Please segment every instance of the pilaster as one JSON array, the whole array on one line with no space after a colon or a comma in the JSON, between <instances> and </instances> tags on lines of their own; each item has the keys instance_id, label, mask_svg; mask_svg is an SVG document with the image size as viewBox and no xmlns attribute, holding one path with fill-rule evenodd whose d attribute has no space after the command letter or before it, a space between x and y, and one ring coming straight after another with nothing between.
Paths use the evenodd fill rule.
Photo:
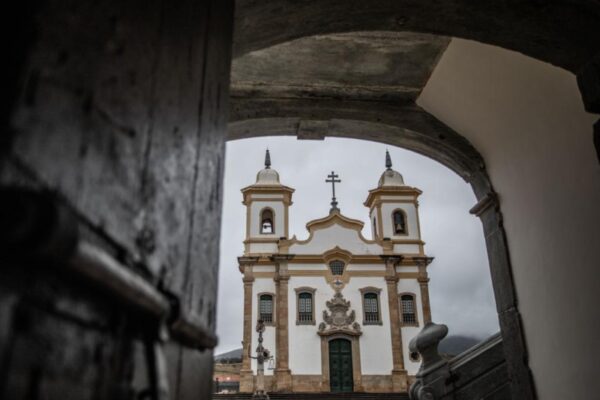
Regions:
<instances>
[{"instance_id":1,"label":"pilaster","mask_svg":"<svg viewBox=\"0 0 600 400\"><path fill-rule=\"evenodd\" d=\"M430 304L428 284L429 280L428 275L426 268L432 262L433 258L431 257L415 257L414 259L418 267L418 278L417 278L420 288L421 300L422 304L423 320L424 324L432 322L431 313L431 308Z\"/></svg>"},{"instance_id":2,"label":"pilaster","mask_svg":"<svg viewBox=\"0 0 600 400\"><path fill-rule=\"evenodd\" d=\"M292 381L291 372L289 368L289 318L288 295L288 285L290 276L287 267L287 261L294 257L291 255L274 255L270 259L276 263L276 272L275 277L277 292L278 305L276 309L277 314L276 329L276 344L275 383L274 387L277 392L292 392Z\"/></svg>"},{"instance_id":3,"label":"pilaster","mask_svg":"<svg viewBox=\"0 0 600 400\"><path fill-rule=\"evenodd\" d=\"M388 303L390 315L390 324L392 347L392 358L393 362L392 377L392 388L394 392L406 392L408 389L408 379L407 372L404 366L403 346L399 314L399 302L397 286L398 278L396 274L396 265L401 262L402 256L382 256L386 264L386 278L388 297Z\"/></svg>"},{"instance_id":4,"label":"pilaster","mask_svg":"<svg viewBox=\"0 0 600 400\"><path fill-rule=\"evenodd\" d=\"M252 334L252 309L253 287L254 279L252 267L259 257L238 257L239 267L243 274L244 294L244 308L242 352L242 366L240 372L240 392L247 393L252 393L254 390L254 379L253 372L251 368Z\"/></svg>"}]
</instances>

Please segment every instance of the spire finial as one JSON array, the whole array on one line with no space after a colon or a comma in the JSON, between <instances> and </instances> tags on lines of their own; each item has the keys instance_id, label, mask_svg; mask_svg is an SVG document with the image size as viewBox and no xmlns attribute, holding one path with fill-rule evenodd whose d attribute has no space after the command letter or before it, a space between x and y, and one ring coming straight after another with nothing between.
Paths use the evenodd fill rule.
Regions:
<instances>
[{"instance_id":1,"label":"spire finial","mask_svg":"<svg viewBox=\"0 0 600 400\"><path fill-rule=\"evenodd\" d=\"M265 160L265 168L268 169L270 168L271 164L270 154L268 148L266 149Z\"/></svg>"},{"instance_id":2,"label":"spire finial","mask_svg":"<svg viewBox=\"0 0 600 400\"><path fill-rule=\"evenodd\" d=\"M391 158L389 154L389 152L386 148L386 154L385 165L387 170L391 170L392 164Z\"/></svg>"}]
</instances>

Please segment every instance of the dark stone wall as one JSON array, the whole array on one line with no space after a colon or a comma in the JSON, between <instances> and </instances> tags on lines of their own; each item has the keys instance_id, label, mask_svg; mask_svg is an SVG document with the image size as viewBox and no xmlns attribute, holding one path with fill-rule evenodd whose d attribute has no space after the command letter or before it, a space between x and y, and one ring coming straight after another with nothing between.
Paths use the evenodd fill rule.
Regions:
<instances>
[{"instance_id":1,"label":"dark stone wall","mask_svg":"<svg viewBox=\"0 0 600 400\"><path fill-rule=\"evenodd\" d=\"M76 219L81 238L96 245L138 275L178 298L183 311L214 331L221 196L233 12L233 1L107 1L52 1L38 2L16 14L14 55L9 78L15 90L5 93L0 181L4 187L15 185L53 192L59 204L71 211ZM109 399L136 398L151 386L147 377L152 358L146 355L147 344L158 337L158 322L127 308L93 284L64 273L56 261L26 254L7 258L0 269L0 398L45 398ZM182 399L208 397L211 389L212 352L193 350L172 342L165 345L170 397Z\"/></svg>"}]
</instances>

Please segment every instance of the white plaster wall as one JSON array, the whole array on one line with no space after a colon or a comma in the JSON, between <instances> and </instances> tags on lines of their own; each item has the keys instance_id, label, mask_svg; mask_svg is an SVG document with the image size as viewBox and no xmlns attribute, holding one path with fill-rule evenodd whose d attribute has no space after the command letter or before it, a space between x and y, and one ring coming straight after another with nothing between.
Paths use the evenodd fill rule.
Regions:
<instances>
[{"instance_id":1,"label":"white plaster wall","mask_svg":"<svg viewBox=\"0 0 600 400\"><path fill-rule=\"evenodd\" d=\"M313 239L306 244L297 244L290 246L290 254L320 254L337 246L354 254L382 254L381 246L374 244L368 244L361 240L357 231L335 224L325 228L314 231Z\"/></svg>"},{"instance_id":2,"label":"white plaster wall","mask_svg":"<svg viewBox=\"0 0 600 400\"><path fill-rule=\"evenodd\" d=\"M383 221L381 221L383 228L384 237L396 239L419 239L420 237L418 230L417 219L417 211L415 205L412 203L382 203L382 217ZM408 231L408 235L395 235L393 229L393 225L392 212L397 209L402 209L406 214Z\"/></svg>"},{"instance_id":3,"label":"white plaster wall","mask_svg":"<svg viewBox=\"0 0 600 400\"><path fill-rule=\"evenodd\" d=\"M258 317L258 293L269 292L275 295L275 283L272 279L264 278L256 278L253 284L252 309L252 334L251 338L252 344L251 349L253 357L256 355L255 350L258 345L258 334L254 331ZM265 331L263 334L263 346L269 350L274 357L276 357L276 348L275 327L271 326L267 326ZM256 373L257 364L255 359L252 359L251 363L251 367L254 373ZM265 375L273 375L273 370L268 370L265 364ZM274 309L274 318L276 313L276 306ZM274 297L275 305L278 298Z\"/></svg>"},{"instance_id":4,"label":"white plaster wall","mask_svg":"<svg viewBox=\"0 0 600 400\"><path fill-rule=\"evenodd\" d=\"M275 242L273 243L250 243L249 246L249 253L256 254L278 253L279 252L278 248L278 244Z\"/></svg>"},{"instance_id":5,"label":"white plaster wall","mask_svg":"<svg viewBox=\"0 0 600 400\"><path fill-rule=\"evenodd\" d=\"M252 267L252 271L255 272L275 272L276 269L274 265L256 265Z\"/></svg>"},{"instance_id":6,"label":"white plaster wall","mask_svg":"<svg viewBox=\"0 0 600 400\"><path fill-rule=\"evenodd\" d=\"M325 265L321 264L302 264L288 263L288 270L321 270L325 271L329 268Z\"/></svg>"},{"instance_id":7,"label":"white plaster wall","mask_svg":"<svg viewBox=\"0 0 600 400\"><path fill-rule=\"evenodd\" d=\"M324 303L333 297L333 291L323 277L291 277L288 285L289 327L289 367L293 374L321 374L321 338L317 333L318 325L323 321L322 316L323 311L326 307ZM295 288L304 286L311 287L316 289L314 300L316 325L296 325L296 319L297 301Z\"/></svg>"},{"instance_id":8,"label":"white plaster wall","mask_svg":"<svg viewBox=\"0 0 600 400\"><path fill-rule=\"evenodd\" d=\"M411 361L409 356L410 354L408 346L413 337L415 337L423 327L423 313L421 296L419 282L415 279L400 279L397 284L398 294L408 292L415 295L418 322L420 326L416 327L401 327L402 339L403 355L405 367L409 375L415 375L417 372L421 362L415 362ZM400 302L399 307L400 314L402 311Z\"/></svg>"},{"instance_id":9,"label":"white plaster wall","mask_svg":"<svg viewBox=\"0 0 600 400\"><path fill-rule=\"evenodd\" d=\"M394 253L407 254L419 254L420 252L419 245L413 244L394 244L393 249Z\"/></svg>"},{"instance_id":10,"label":"white plaster wall","mask_svg":"<svg viewBox=\"0 0 600 400\"><path fill-rule=\"evenodd\" d=\"M255 200L251 203L250 218L250 233L251 237L266 238L271 238L269 237L277 238L285 236L284 223L284 202ZM271 208L275 214L274 219L275 229L273 234L260 234L260 213L265 208Z\"/></svg>"},{"instance_id":11,"label":"white plaster wall","mask_svg":"<svg viewBox=\"0 0 600 400\"><path fill-rule=\"evenodd\" d=\"M290 320L289 331L290 352L289 356L290 368L293 374L321 374L321 339L317 332L318 326L323 320L323 311L327 309L326 304L333 296L335 292L322 277L291 277L289 283L289 296L288 300ZM363 333L360 338L361 360L361 369L363 374L390 374L393 366L391 351L391 335L390 330L388 300L385 280L380 277L357 277L351 279L342 292L345 298L350 301L352 310L356 312L356 320L362 327ZM315 299L315 309L316 325L295 325L297 294L294 288L305 286L316 288ZM381 288L380 303L383 325L363 325L363 312L360 288L371 286Z\"/></svg>"},{"instance_id":12,"label":"white plaster wall","mask_svg":"<svg viewBox=\"0 0 600 400\"><path fill-rule=\"evenodd\" d=\"M377 225L377 221L376 223L377 215L377 208L372 208L369 213L369 218L371 226L371 230L372 236L371 234L371 239L373 239L377 237L377 231L376 233Z\"/></svg>"},{"instance_id":13,"label":"white plaster wall","mask_svg":"<svg viewBox=\"0 0 600 400\"><path fill-rule=\"evenodd\" d=\"M386 268L382 260L382 264L350 264L347 266L347 270L350 271L384 271L387 269Z\"/></svg>"},{"instance_id":14,"label":"white plaster wall","mask_svg":"<svg viewBox=\"0 0 600 400\"><path fill-rule=\"evenodd\" d=\"M424 90L418 102L425 109L467 138L484 157L491 180L499 195L520 309L522 316L531 367L539 399L596 399L600 390L600 381L597 376L600 322L597 309L600 302L600 280L598 276L600 253L600 166L596 157L592 140L592 125L598 117L585 113L574 74L511 51L463 40L453 39Z\"/></svg>"},{"instance_id":15,"label":"white plaster wall","mask_svg":"<svg viewBox=\"0 0 600 400\"><path fill-rule=\"evenodd\" d=\"M401 273L407 273L418 272L419 270L420 269L416 266L397 266L396 268L396 272Z\"/></svg>"},{"instance_id":16,"label":"white plaster wall","mask_svg":"<svg viewBox=\"0 0 600 400\"><path fill-rule=\"evenodd\" d=\"M361 368L362 374L369 375L390 375L393 367L391 344L390 320L387 289L386 283L383 277L356 277L351 279L343 290L344 297L351 302L351 307L355 310L357 322L361 325L363 333L360 339L360 348ZM368 287L370 286L382 289L381 290L379 301L382 323L382 325L363 325L363 309L360 288Z\"/></svg>"}]
</instances>

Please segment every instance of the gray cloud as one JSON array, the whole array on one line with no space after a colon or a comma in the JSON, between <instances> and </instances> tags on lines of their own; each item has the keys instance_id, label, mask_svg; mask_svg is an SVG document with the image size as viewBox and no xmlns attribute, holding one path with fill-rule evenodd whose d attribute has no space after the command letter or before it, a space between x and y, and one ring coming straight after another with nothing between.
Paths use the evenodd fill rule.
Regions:
<instances>
[{"instance_id":1,"label":"gray cloud","mask_svg":"<svg viewBox=\"0 0 600 400\"><path fill-rule=\"evenodd\" d=\"M310 220L326 216L330 207L331 189L324 181L333 169L343 181L335 188L342 214L365 222L364 236L371 237L367 208L363 204L369 189L374 189L384 168L385 145L372 142L344 139L327 139L323 141L298 141L294 138L269 137L228 142L226 163L222 228L217 330L220 338L217 354L242 346L243 288L236 257L242 255L245 230L245 207L241 203L240 189L255 182L257 172L263 167L264 153L267 147L271 150L272 167L280 173L281 182L296 189L290 211L290 234L302 239L308 236L305 226ZM433 321L448 324L451 333L483 337L498 331L498 324L482 228L478 219L467 212L477 202L468 184L441 164L412 152L389 146L395 170L403 175L406 184L417 187L423 191L419 204L421 227L426 253L436 258L429 268Z\"/></svg>"}]
</instances>

